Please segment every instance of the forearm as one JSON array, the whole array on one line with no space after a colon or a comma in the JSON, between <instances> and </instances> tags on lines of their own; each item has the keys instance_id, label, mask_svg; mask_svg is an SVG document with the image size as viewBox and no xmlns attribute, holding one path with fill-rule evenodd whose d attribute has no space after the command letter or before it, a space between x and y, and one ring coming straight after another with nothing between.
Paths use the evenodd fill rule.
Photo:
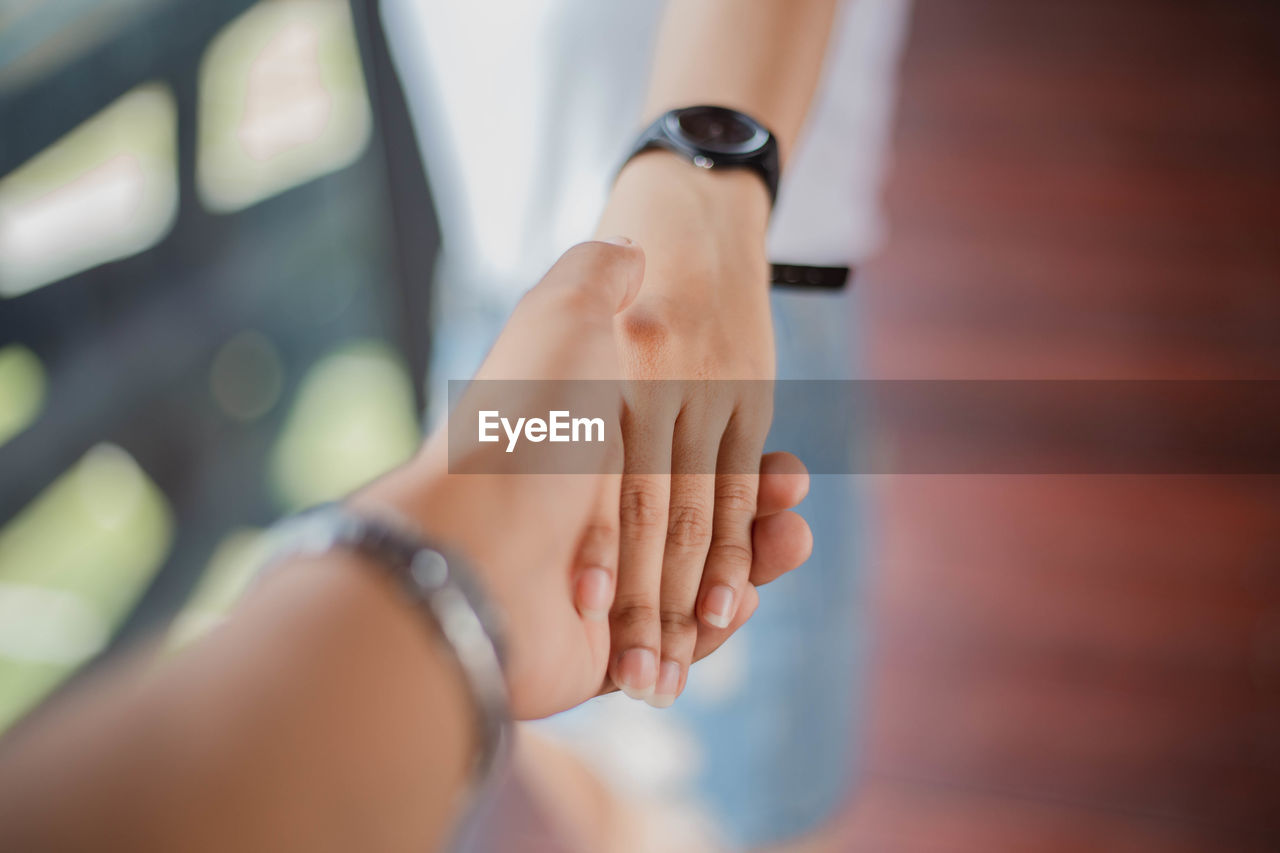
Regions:
<instances>
[{"instance_id":1,"label":"forearm","mask_svg":"<svg viewBox=\"0 0 1280 853\"><path fill-rule=\"evenodd\" d=\"M464 684L446 650L373 568L339 553L280 569L222 631L155 673L146 674L144 660L57 708L0 752L0 832L16 849L251 850L432 850L448 831L471 754L471 716Z\"/></svg>"},{"instance_id":2,"label":"forearm","mask_svg":"<svg viewBox=\"0 0 1280 853\"><path fill-rule=\"evenodd\" d=\"M792 149L817 84L837 0L669 0L657 45L646 106L649 118L673 108L701 104L724 106L741 110L765 124L778 137L784 162Z\"/></svg>"},{"instance_id":3,"label":"forearm","mask_svg":"<svg viewBox=\"0 0 1280 853\"><path fill-rule=\"evenodd\" d=\"M765 124L778 137L784 168L816 88L835 9L835 0L670 0L655 54L644 119L649 119L671 108L707 104L737 108ZM751 287L762 303L767 293L767 268L764 245L770 209L768 191L758 175L743 169L700 170L674 154L655 149L632 160L619 174L598 232L630 236L646 248L649 265L642 302L674 299L687 305L691 287L705 292L731 287L735 298Z\"/></svg>"}]
</instances>

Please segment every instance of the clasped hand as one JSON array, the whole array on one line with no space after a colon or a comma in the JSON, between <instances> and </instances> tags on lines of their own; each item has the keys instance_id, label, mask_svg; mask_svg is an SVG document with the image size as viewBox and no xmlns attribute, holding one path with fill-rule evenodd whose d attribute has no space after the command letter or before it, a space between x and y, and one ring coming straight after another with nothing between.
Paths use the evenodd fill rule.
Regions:
<instances>
[{"instance_id":1,"label":"clasped hand","mask_svg":"<svg viewBox=\"0 0 1280 853\"><path fill-rule=\"evenodd\" d=\"M622 429L589 453L591 473L503 473L494 460L502 448L487 444L449 458L445 430L433 434L413 461L363 490L353 501L388 504L416 519L430 536L467 554L506 616L511 652L507 673L514 714L519 718L546 716L623 685L632 696L668 705L683 688L689 664L713 652L747 621L760 601L756 589L806 560L812 542L807 525L792 509L808 490L808 475L800 461L786 453L759 455L768 418L735 405L682 399L664 406L619 391L616 403ZM480 379L612 380L634 376L635 331L644 327L643 315L621 313L634 304L644 279L645 256L638 246L622 241L585 243L570 249L520 302L476 377ZM527 399L508 401L526 411L549 410L548 382L506 383ZM717 588L730 587L730 601ZM641 376L661 376L658 368Z\"/></svg>"}]
</instances>

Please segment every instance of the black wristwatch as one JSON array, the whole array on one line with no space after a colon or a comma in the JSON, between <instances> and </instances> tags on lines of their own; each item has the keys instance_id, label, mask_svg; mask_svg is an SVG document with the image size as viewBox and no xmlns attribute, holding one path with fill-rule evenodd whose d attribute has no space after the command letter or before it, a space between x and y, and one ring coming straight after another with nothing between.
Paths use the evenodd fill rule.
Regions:
<instances>
[{"instance_id":1,"label":"black wristwatch","mask_svg":"<svg viewBox=\"0 0 1280 853\"><path fill-rule=\"evenodd\" d=\"M718 106L694 106L669 111L658 118L641 134L627 161L642 152L656 148L668 150L680 155L698 167L707 169L729 167L746 168L758 173L766 184L772 205L776 200L780 169L777 139L766 127L751 117L738 111Z\"/></svg>"},{"instance_id":2,"label":"black wristwatch","mask_svg":"<svg viewBox=\"0 0 1280 853\"><path fill-rule=\"evenodd\" d=\"M642 132L624 164L639 154L656 148L673 152L701 169L744 168L756 172L765 183L772 205L776 202L780 173L780 163L777 139L763 124L742 112L720 106L702 105L671 110L659 117ZM823 267L773 263L772 282L779 286L832 290L843 289L850 276L849 267Z\"/></svg>"}]
</instances>

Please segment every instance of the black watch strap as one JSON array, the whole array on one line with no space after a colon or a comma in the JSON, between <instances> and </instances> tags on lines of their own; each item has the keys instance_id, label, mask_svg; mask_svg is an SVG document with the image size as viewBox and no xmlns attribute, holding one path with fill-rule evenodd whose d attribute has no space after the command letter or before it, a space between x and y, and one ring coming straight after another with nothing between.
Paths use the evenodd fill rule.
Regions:
<instances>
[{"instance_id":1,"label":"black watch strap","mask_svg":"<svg viewBox=\"0 0 1280 853\"><path fill-rule=\"evenodd\" d=\"M793 264L773 263L771 271L771 283L776 286L797 289L807 289L828 291L844 289L853 275L853 270L847 266L814 266Z\"/></svg>"}]
</instances>

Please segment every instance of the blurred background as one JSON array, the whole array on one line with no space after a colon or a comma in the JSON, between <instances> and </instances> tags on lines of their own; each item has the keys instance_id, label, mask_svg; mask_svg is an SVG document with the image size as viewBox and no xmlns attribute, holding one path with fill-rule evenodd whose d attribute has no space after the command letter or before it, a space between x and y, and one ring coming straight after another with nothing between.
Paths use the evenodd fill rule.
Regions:
<instances>
[{"instance_id":1,"label":"blurred background","mask_svg":"<svg viewBox=\"0 0 1280 853\"><path fill-rule=\"evenodd\" d=\"M140 633L167 627L175 643L214 623L250 577L262 528L283 512L336 495L406 457L416 442L428 347L430 272L437 241L429 194L372 0L3 0L0 4L0 730L76 673ZM834 822L829 850L1062 850L1257 851L1280 849L1280 483L1273 477L887 477L865 478L875 497L875 667L860 784ZM874 378L1280 379L1280 6L1269 0L916 0L903 64L887 197L888 243L859 275L858 310Z\"/></svg>"},{"instance_id":2,"label":"blurred background","mask_svg":"<svg viewBox=\"0 0 1280 853\"><path fill-rule=\"evenodd\" d=\"M327 0L168 2L164 0L10 0L0 5L0 613L0 730L7 726L89 660L174 620L177 641L210 625L243 588L259 558L259 531L284 512L336 497L407 457L416 446L427 342L427 291L436 233L426 186L379 32L369 26L372 4Z\"/></svg>"},{"instance_id":3,"label":"blurred background","mask_svg":"<svg viewBox=\"0 0 1280 853\"><path fill-rule=\"evenodd\" d=\"M881 541L873 565L877 645L866 773L848 808L848 849L928 851L1256 851L1280 849L1280 482L1274 477L881 477L877 483ZM1266 0L916 0L903 66L887 199L890 240L859 281L873 374L881 378L1022 379L1280 379L1280 5Z\"/></svg>"}]
</instances>

